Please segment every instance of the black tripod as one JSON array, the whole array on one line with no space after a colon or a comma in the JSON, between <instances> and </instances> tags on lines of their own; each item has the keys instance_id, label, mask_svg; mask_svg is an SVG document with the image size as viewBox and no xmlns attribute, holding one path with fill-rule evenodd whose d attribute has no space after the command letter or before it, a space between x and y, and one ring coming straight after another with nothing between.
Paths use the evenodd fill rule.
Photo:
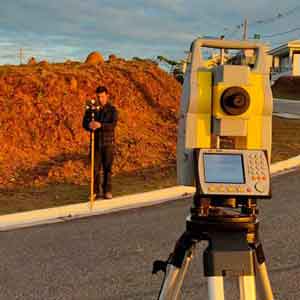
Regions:
<instances>
[{"instance_id":1,"label":"black tripod","mask_svg":"<svg viewBox=\"0 0 300 300\"><path fill-rule=\"evenodd\" d=\"M160 300L177 300L186 274L194 254L197 242L208 241L208 246L203 255L204 271L205 276L208 277L208 300L224 300L224 291L223 276L235 276L239 278L240 294L240 300L256 300L256 283L260 284L260 290L261 300L273 300L273 296L271 287L267 272L263 248L258 236L259 221L257 218L256 200L250 199L245 200L231 199L226 199L222 202L218 198L218 204L222 203L223 207L215 207L213 199L202 198L196 194L194 197L194 206L191 210L191 214L186 221L186 230L182 235L177 242L174 250L169 257L167 261L155 261L153 265L153 273L160 271L164 271L165 275L158 298ZM224 210L226 206L240 208L239 212Z\"/></svg>"}]
</instances>

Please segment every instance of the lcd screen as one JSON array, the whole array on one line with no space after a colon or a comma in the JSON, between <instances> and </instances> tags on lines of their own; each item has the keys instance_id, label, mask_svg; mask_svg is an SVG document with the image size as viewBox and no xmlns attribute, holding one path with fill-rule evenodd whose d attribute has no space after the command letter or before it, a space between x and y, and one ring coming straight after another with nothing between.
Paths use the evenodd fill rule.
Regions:
<instances>
[{"instance_id":1,"label":"lcd screen","mask_svg":"<svg viewBox=\"0 0 300 300\"><path fill-rule=\"evenodd\" d=\"M204 166L205 182L210 183L226 183L241 184L245 183L243 163L242 155L238 154L215 154L209 153L211 154L204 154Z\"/></svg>"}]
</instances>

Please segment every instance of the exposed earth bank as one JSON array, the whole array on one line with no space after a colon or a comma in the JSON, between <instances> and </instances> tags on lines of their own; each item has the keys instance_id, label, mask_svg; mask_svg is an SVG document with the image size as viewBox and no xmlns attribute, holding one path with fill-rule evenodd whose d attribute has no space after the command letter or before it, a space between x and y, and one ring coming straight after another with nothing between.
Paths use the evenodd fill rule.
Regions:
<instances>
[{"instance_id":1,"label":"exposed earth bank","mask_svg":"<svg viewBox=\"0 0 300 300\"><path fill-rule=\"evenodd\" d=\"M97 65L75 62L69 62L62 64L41 64L18 66L0 66L0 187L29 186L38 186L53 182L65 182L85 185L89 177L88 154L89 150L89 134L82 129L82 118L84 113L86 100L94 95L95 88L99 85L107 86L112 101L119 111L119 120L116 132L116 159L113 172L117 174L136 171L144 168L163 167L173 163L175 159L177 114L181 90L180 84L173 78L153 63L146 61L126 61L122 59L113 59Z\"/></svg>"}]
</instances>

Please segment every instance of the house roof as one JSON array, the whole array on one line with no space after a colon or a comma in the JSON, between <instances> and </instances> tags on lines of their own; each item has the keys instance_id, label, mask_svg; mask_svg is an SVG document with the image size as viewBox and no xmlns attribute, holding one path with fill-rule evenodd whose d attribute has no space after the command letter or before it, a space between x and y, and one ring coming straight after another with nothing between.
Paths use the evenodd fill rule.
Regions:
<instances>
[{"instance_id":1,"label":"house roof","mask_svg":"<svg viewBox=\"0 0 300 300\"><path fill-rule=\"evenodd\" d=\"M267 53L274 56L275 55L280 55L278 56L284 55L288 55L290 49L295 49L300 50L300 40L293 40L272 49Z\"/></svg>"}]
</instances>

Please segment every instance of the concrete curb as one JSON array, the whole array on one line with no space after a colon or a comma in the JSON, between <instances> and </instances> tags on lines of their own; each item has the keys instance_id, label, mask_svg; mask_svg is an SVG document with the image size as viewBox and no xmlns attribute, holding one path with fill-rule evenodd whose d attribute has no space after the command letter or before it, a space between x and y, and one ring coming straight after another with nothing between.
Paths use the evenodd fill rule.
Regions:
<instances>
[{"instance_id":1,"label":"concrete curb","mask_svg":"<svg viewBox=\"0 0 300 300\"><path fill-rule=\"evenodd\" d=\"M32 226L66 221L72 219L95 215L106 214L117 211L159 204L169 201L191 197L195 190L194 187L176 186L174 187L143 193L118 197L111 200L103 200L95 201L93 208L91 210L88 202L63 206L37 210L27 212L17 213L0 216L0 231L5 231L20 228Z\"/></svg>"},{"instance_id":2,"label":"concrete curb","mask_svg":"<svg viewBox=\"0 0 300 300\"><path fill-rule=\"evenodd\" d=\"M118 197L111 200L105 200L95 201L93 209L91 210L88 202L51 208L11 214L0 216L0 231L6 231L14 229L28 227L37 225L61 222L73 219L96 215L107 214L113 212L135 208L155 205L170 201L187 198L191 197L195 190L195 187L178 186L174 187L143 193ZM272 175L281 174L300 166L300 155L290 159L276 163L271 165L270 169Z\"/></svg>"},{"instance_id":3,"label":"concrete curb","mask_svg":"<svg viewBox=\"0 0 300 300\"><path fill-rule=\"evenodd\" d=\"M283 118L292 119L300 119L300 100L279 99L275 98L274 97L273 102L273 115L276 116Z\"/></svg>"},{"instance_id":4,"label":"concrete curb","mask_svg":"<svg viewBox=\"0 0 300 300\"><path fill-rule=\"evenodd\" d=\"M277 175L285 172L289 170L291 170L295 168L300 167L300 155L299 155L289 159L275 163L270 166L270 171L272 175Z\"/></svg>"},{"instance_id":5,"label":"concrete curb","mask_svg":"<svg viewBox=\"0 0 300 300\"><path fill-rule=\"evenodd\" d=\"M276 101L284 103L299 104L300 104L300 100L295 100L280 98L273 98L273 101Z\"/></svg>"},{"instance_id":6,"label":"concrete curb","mask_svg":"<svg viewBox=\"0 0 300 300\"><path fill-rule=\"evenodd\" d=\"M274 116L281 118L287 119L298 120L300 119L300 115L288 113L273 113L273 117Z\"/></svg>"}]
</instances>

